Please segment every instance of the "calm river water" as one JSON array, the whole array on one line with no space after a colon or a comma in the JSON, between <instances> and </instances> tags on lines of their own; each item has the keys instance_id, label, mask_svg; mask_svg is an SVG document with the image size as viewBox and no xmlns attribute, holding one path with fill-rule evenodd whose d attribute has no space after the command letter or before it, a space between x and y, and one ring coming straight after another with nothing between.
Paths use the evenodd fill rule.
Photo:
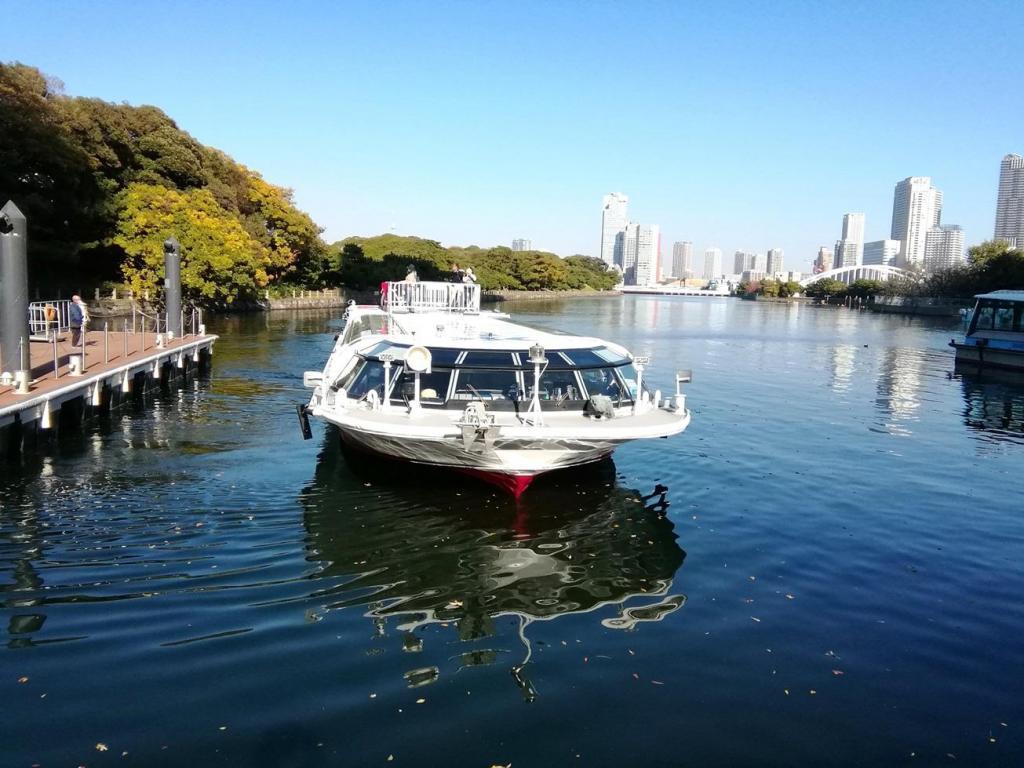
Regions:
<instances>
[{"instance_id":1,"label":"calm river water","mask_svg":"<svg viewBox=\"0 0 1024 768\"><path fill-rule=\"evenodd\" d=\"M518 506L496 491L455 474L408 473L345 462L334 434L315 424L313 441L301 441L292 404L304 398L300 372L320 367L341 324L337 313L285 313L222 319L211 378L63 440L50 454L4 470L0 489L0 702L0 764L7 766L516 766L1007 766L1024 764L1024 383L956 377L947 343L959 324L828 309L722 300L618 297L506 307L522 319L617 340L652 359L652 383L668 391L675 368L693 368L691 429L678 438L627 445L602 466L539 480Z\"/></svg>"}]
</instances>

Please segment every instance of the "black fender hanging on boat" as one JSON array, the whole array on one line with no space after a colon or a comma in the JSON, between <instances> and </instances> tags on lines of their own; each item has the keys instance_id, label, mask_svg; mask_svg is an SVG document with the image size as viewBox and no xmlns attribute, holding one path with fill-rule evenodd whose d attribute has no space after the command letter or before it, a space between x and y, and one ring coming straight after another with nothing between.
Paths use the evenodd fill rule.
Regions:
<instances>
[{"instance_id":1,"label":"black fender hanging on boat","mask_svg":"<svg viewBox=\"0 0 1024 768\"><path fill-rule=\"evenodd\" d=\"M307 406L303 403L298 403L296 407L298 418L300 431L304 440L308 440L312 438L312 432L309 420Z\"/></svg>"}]
</instances>

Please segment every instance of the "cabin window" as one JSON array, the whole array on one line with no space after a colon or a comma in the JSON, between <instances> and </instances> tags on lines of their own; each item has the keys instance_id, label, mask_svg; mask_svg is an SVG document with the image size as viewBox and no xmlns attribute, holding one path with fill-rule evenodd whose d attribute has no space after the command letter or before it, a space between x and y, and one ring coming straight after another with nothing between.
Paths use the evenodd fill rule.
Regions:
<instances>
[{"instance_id":1,"label":"cabin window","mask_svg":"<svg viewBox=\"0 0 1024 768\"><path fill-rule=\"evenodd\" d=\"M573 349L558 351L549 351L547 355L549 362L549 368L553 369L606 367L627 362L626 358L603 347L591 349ZM528 355L522 357L527 360Z\"/></svg>"},{"instance_id":2,"label":"cabin window","mask_svg":"<svg viewBox=\"0 0 1024 768\"><path fill-rule=\"evenodd\" d=\"M432 373L420 373L420 400L423 405L443 405L447 399L449 386L452 374L452 370L434 370ZM413 402L415 389L415 376L413 372L405 371L401 376L392 394L391 402L404 404Z\"/></svg>"},{"instance_id":3,"label":"cabin window","mask_svg":"<svg viewBox=\"0 0 1024 768\"><path fill-rule=\"evenodd\" d=\"M454 392L453 399L462 400L480 399L485 400L513 400L522 390L517 373L513 370L477 370L463 369L458 371Z\"/></svg>"},{"instance_id":4,"label":"cabin window","mask_svg":"<svg viewBox=\"0 0 1024 768\"><path fill-rule=\"evenodd\" d=\"M383 396L384 374L384 367L382 363L374 361L367 361L355 376L350 386L346 387L348 397L355 398L360 398L366 395L370 390L376 390L379 396Z\"/></svg>"},{"instance_id":5,"label":"cabin window","mask_svg":"<svg viewBox=\"0 0 1024 768\"><path fill-rule=\"evenodd\" d=\"M462 350L447 348L431 348L432 366L442 366L449 367L454 366L457 360L462 355Z\"/></svg>"},{"instance_id":6,"label":"cabin window","mask_svg":"<svg viewBox=\"0 0 1024 768\"><path fill-rule=\"evenodd\" d=\"M474 368L508 368L515 365L513 358L512 353L508 352L482 351L467 351L464 358L459 364L460 366Z\"/></svg>"},{"instance_id":7,"label":"cabin window","mask_svg":"<svg viewBox=\"0 0 1024 768\"><path fill-rule=\"evenodd\" d=\"M622 384L614 368L595 368L581 370L580 374L586 389L587 396L602 395L610 397L616 403L631 402L631 399L624 389Z\"/></svg>"},{"instance_id":8,"label":"cabin window","mask_svg":"<svg viewBox=\"0 0 1024 768\"><path fill-rule=\"evenodd\" d=\"M346 326L343 338L343 343L347 344L360 338L365 334L370 333L386 333L387 329L387 316L376 314L364 315L355 320L349 320Z\"/></svg>"},{"instance_id":9,"label":"cabin window","mask_svg":"<svg viewBox=\"0 0 1024 768\"><path fill-rule=\"evenodd\" d=\"M570 370L548 370L540 377L540 399L546 401L554 401L559 403L569 401L580 401L584 399L582 389L575 372ZM528 385L528 397L532 397L532 375L527 371L525 378Z\"/></svg>"},{"instance_id":10,"label":"cabin window","mask_svg":"<svg viewBox=\"0 0 1024 768\"><path fill-rule=\"evenodd\" d=\"M631 363L617 369L625 382L629 396L634 399L637 397L637 382L638 376L634 365ZM643 390L649 394L651 394L645 378L642 383Z\"/></svg>"},{"instance_id":11,"label":"cabin window","mask_svg":"<svg viewBox=\"0 0 1024 768\"><path fill-rule=\"evenodd\" d=\"M978 310L975 326L976 330L991 330L993 327L994 307L990 305L981 305Z\"/></svg>"},{"instance_id":12,"label":"cabin window","mask_svg":"<svg viewBox=\"0 0 1024 768\"><path fill-rule=\"evenodd\" d=\"M993 326L994 330L1007 331L1012 331L1014 323L1014 310L1012 305L1004 305L995 307Z\"/></svg>"}]
</instances>

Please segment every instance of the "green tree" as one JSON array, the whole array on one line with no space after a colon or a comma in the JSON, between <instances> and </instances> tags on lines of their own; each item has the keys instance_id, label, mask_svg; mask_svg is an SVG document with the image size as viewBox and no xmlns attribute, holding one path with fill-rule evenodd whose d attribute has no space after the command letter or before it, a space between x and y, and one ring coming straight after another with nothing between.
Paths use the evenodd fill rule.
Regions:
<instances>
[{"instance_id":1,"label":"green tree","mask_svg":"<svg viewBox=\"0 0 1024 768\"><path fill-rule=\"evenodd\" d=\"M847 286L841 281L830 278L814 281L805 288L805 295L818 298L831 298L843 294Z\"/></svg>"},{"instance_id":2,"label":"green tree","mask_svg":"<svg viewBox=\"0 0 1024 768\"><path fill-rule=\"evenodd\" d=\"M801 293L803 288L798 281L786 281L780 283L779 290L779 296L785 298L791 297Z\"/></svg>"},{"instance_id":3,"label":"green tree","mask_svg":"<svg viewBox=\"0 0 1024 768\"><path fill-rule=\"evenodd\" d=\"M846 288L845 294L854 297L864 299L870 296L878 295L883 292L884 285L881 281L861 278L855 281Z\"/></svg>"},{"instance_id":4,"label":"green tree","mask_svg":"<svg viewBox=\"0 0 1024 768\"><path fill-rule=\"evenodd\" d=\"M182 245L181 279L184 294L189 298L217 305L229 305L239 299L255 298L259 289L268 283L267 269L272 261L269 249L249 234L239 220L223 210L209 191L204 189L180 191L157 185L133 183L116 197L117 225L113 241L127 255L122 269L126 280L137 293L148 291L155 296L164 265L163 242L174 235Z\"/></svg>"},{"instance_id":5,"label":"green tree","mask_svg":"<svg viewBox=\"0 0 1024 768\"><path fill-rule=\"evenodd\" d=\"M1017 249L1013 248L1007 241L999 240L990 240L970 247L968 250L968 256L971 264L978 266L984 266L994 260L1009 254L1021 252Z\"/></svg>"}]
</instances>

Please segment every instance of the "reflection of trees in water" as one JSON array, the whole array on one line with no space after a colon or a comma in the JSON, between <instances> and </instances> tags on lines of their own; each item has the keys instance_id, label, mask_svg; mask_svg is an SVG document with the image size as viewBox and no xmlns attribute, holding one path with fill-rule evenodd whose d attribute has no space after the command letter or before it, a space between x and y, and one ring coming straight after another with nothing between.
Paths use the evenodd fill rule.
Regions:
<instances>
[{"instance_id":1,"label":"reflection of trees in water","mask_svg":"<svg viewBox=\"0 0 1024 768\"><path fill-rule=\"evenodd\" d=\"M0 487L0 511L4 512L0 520L0 549L5 553L0 562L0 604L8 615L7 633L10 637L8 648L26 647L33 644L31 634L42 628L47 617L36 608L42 602L36 597L45 585L36 564L43 561L46 547L43 532L40 527L35 500L15 487Z\"/></svg>"},{"instance_id":2,"label":"reflection of trees in water","mask_svg":"<svg viewBox=\"0 0 1024 768\"><path fill-rule=\"evenodd\" d=\"M668 595L675 574L686 556L667 517L667 488L659 485L648 497L616 486L612 461L539 479L518 505L509 498L450 473L422 470L394 463L378 463L352 456L345 462L336 431L328 430L313 482L303 493L310 559L323 563L318 576L340 583L320 593L324 610L361 606L382 635L390 625L404 634L405 650L420 650L423 639L413 633L419 627L437 623L452 625L463 642L496 636L495 617L516 616L526 656L512 671L529 697L533 695L523 672L531 651L525 628L532 622L614 606L619 614L602 622L608 628L631 629L641 622L658 620L682 606L686 597ZM496 662L494 650L468 651L457 659L462 667ZM433 682L439 671L427 668L410 672L409 685Z\"/></svg>"},{"instance_id":3,"label":"reflection of trees in water","mask_svg":"<svg viewBox=\"0 0 1024 768\"><path fill-rule=\"evenodd\" d=\"M964 401L963 419L966 426L979 432L981 437L991 442L1024 442L1024 373L987 371L983 375L965 374L961 375L961 384Z\"/></svg>"}]
</instances>

